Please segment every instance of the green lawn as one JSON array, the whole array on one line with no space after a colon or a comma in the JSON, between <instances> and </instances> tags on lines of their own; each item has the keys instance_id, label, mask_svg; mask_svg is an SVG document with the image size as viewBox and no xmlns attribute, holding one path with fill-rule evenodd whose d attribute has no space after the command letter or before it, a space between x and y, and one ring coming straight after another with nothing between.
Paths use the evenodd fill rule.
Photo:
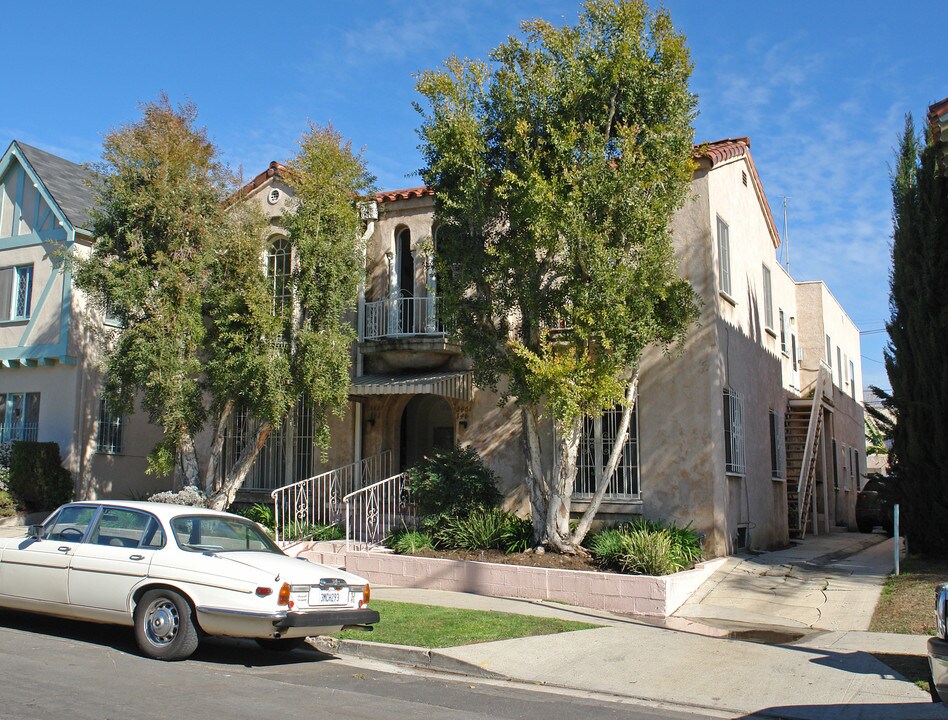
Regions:
<instances>
[{"instance_id":1,"label":"green lawn","mask_svg":"<svg viewBox=\"0 0 948 720\"><path fill-rule=\"evenodd\" d=\"M934 589L937 584L948 580L948 563L912 556L900 562L900 575L891 577L886 580L870 626L870 631L920 635L933 635L935 630L934 609ZM922 688L928 691L928 666L926 657L883 655L879 653L876 657Z\"/></svg>"},{"instance_id":2,"label":"green lawn","mask_svg":"<svg viewBox=\"0 0 948 720\"><path fill-rule=\"evenodd\" d=\"M599 627L592 624L549 618L488 611L470 610L390 601L372 600L371 607L380 613L381 619L373 632L347 631L337 634L339 638L431 648L442 648L491 641L588 629Z\"/></svg>"}]
</instances>

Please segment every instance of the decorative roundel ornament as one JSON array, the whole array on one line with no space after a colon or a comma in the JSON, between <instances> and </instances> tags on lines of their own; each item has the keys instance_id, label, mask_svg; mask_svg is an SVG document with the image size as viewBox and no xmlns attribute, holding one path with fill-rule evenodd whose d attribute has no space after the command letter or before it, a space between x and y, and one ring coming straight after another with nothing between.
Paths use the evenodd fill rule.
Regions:
<instances>
[{"instance_id":1,"label":"decorative roundel ornament","mask_svg":"<svg viewBox=\"0 0 948 720\"><path fill-rule=\"evenodd\" d=\"M278 202L281 196L280 190L276 188L272 188L268 193L267 200L269 204L274 205Z\"/></svg>"}]
</instances>

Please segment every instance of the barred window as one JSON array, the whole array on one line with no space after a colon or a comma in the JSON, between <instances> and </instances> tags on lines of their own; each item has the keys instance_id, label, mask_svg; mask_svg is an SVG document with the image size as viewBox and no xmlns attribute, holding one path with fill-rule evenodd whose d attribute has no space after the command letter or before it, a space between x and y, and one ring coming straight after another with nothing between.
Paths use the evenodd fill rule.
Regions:
<instances>
[{"instance_id":1,"label":"barred window","mask_svg":"<svg viewBox=\"0 0 948 720\"><path fill-rule=\"evenodd\" d=\"M724 423L725 437L726 473L731 474L743 475L745 471L743 406L742 398L734 389L725 388L723 394Z\"/></svg>"},{"instance_id":2,"label":"barred window","mask_svg":"<svg viewBox=\"0 0 948 720\"><path fill-rule=\"evenodd\" d=\"M778 412L774 410L770 410L769 414L770 426L771 478L785 478L784 443L784 435L782 418Z\"/></svg>"},{"instance_id":3,"label":"barred window","mask_svg":"<svg viewBox=\"0 0 948 720\"><path fill-rule=\"evenodd\" d=\"M0 397L0 444L8 444L17 440L34 441L38 440L38 427L40 404L40 393L2 393Z\"/></svg>"},{"instance_id":4,"label":"barred window","mask_svg":"<svg viewBox=\"0 0 948 720\"><path fill-rule=\"evenodd\" d=\"M593 496L615 444L623 409L616 407L603 413L601 417L586 417L577 457L577 472L573 496L579 499ZM635 500L640 498L638 458L637 411L633 408L626 442L615 472L610 481L605 498L616 501Z\"/></svg>"},{"instance_id":5,"label":"barred window","mask_svg":"<svg viewBox=\"0 0 948 720\"><path fill-rule=\"evenodd\" d=\"M105 398L101 398L97 431L97 452L107 454L122 454L122 430L123 422L121 416L112 413Z\"/></svg>"}]
</instances>

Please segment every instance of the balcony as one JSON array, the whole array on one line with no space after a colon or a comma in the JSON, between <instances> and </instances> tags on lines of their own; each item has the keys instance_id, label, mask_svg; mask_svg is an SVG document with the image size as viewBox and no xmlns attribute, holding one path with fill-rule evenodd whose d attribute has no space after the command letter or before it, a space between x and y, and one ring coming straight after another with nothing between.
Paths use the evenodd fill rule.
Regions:
<instances>
[{"instance_id":1,"label":"balcony","mask_svg":"<svg viewBox=\"0 0 948 720\"><path fill-rule=\"evenodd\" d=\"M359 303L358 322L359 340L363 354L374 357L379 370L423 369L441 366L451 357L461 354L459 348L447 340L447 329L438 318L439 297L432 295L418 297L399 295L372 301L363 301Z\"/></svg>"}]
</instances>

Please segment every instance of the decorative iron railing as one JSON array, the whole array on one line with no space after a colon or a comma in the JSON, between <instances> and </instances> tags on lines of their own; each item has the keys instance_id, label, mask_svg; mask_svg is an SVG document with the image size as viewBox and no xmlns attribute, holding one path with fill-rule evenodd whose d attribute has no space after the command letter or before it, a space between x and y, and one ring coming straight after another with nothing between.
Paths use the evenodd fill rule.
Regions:
<instances>
[{"instance_id":1,"label":"decorative iron railing","mask_svg":"<svg viewBox=\"0 0 948 720\"><path fill-rule=\"evenodd\" d=\"M422 297L401 296L384 298L380 300L360 303L359 340L368 340L391 337L427 335L445 335L444 325L438 321L438 297L433 295Z\"/></svg>"},{"instance_id":2,"label":"decorative iron railing","mask_svg":"<svg viewBox=\"0 0 948 720\"><path fill-rule=\"evenodd\" d=\"M412 500L407 474L401 473L372 484L350 493L343 498L346 517L346 549L366 549L379 545L396 530L403 528L414 528L416 519L414 504Z\"/></svg>"},{"instance_id":3,"label":"decorative iron railing","mask_svg":"<svg viewBox=\"0 0 948 720\"><path fill-rule=\"evenodd\" d=\"M7 444L17 441L36 441L38 436L38 423L26 423L7 427L0 427L0 445Z\"/></svg>"},{"instance_id":4,"label":"decorative iron railing","mask_svg":"<svg viewBox=\"0 0 948 720\"><path fill-rule=\"evenodd\" d=\"M390 451L385 451L356 463L352 463L271 491L274 504L275 540L280 541L288 538L301 539L305 538L308 528L318 525L340 525L344 515L343 499L349 494L390 475L392 462Z\"/></svg>"}]
</instances>

